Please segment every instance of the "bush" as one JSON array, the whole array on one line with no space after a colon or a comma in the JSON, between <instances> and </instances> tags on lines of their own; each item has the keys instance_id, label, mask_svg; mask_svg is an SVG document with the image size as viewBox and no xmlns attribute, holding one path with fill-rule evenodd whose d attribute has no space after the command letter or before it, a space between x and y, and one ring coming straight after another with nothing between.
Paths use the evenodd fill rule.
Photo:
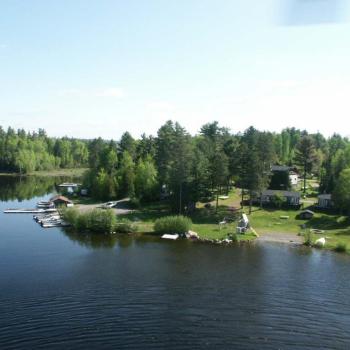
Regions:
<instances>
[{"instance_id":1,"label":"bush","mask_svg":"<svg viewBox=\"0 0 350 350\"><path fill-rule=\"evenodd\" d=\"M99 233L112 233L116 224L116 220L115 215L112 210L93 209L93 210L81 213L74 208L70 208L63 211L63 216L64 220L71 224L76 230L83 231L87 231Z\"/></svg>"},{"instance_id":2,"label":"bush","mask_svg":"<svg viewBox=\"0 0 350 350\"><path fill-rule=\"evenodd\" d=\"M334 250L338 252L340 252L345 253L347 250L347 244L343 242L339 242L339 244L338 242Z\"/></svg>"},{"instance_id":3,"label":"bush","mask_svg":"<svg viewBox=\"0 0 350 350\"><path fill-rule=\"evenodd\" d=\"M72 224L73 226L75 222L76 222L79 215L79 211L76 208L72 207L74 208L63 208L62 213L62 218L67 222Z\"/></svg>"},{"instance_id":4,"label":"bush","mask_svg":"<svg viewBox=\"0 0 350 350\"><path fill-rule=\"evenodd\" d=\"M191 227L192 223L191 219L183 216L168 216L156 220L154 226L154 230L155 232L160 234L167 233L172 233L183 234L189 231Z\"/></svg>"},{"instance_id":5,"label":"bush","mask_svg":"<svg viewBox=\"0 0 350 350\"><path fill-rule=\"evenodd\" d=\"M305 233L304 236L304 244L308 246L312 246L313 242L313 235L311 231L309 231Z\"/></svg>"},{"instance_id":6,"label":"bush","mask_svg":"<svg viewBox=\"0 0 350 350\"><path fill-rule=\"evenodd\" d=\"M114 228L115 232L122 233L131 233L136 232L138 228L136 224L127 219L122 219L116 223Z\"/></svg>"},{"instance_id":7,"label":"bush","mask_svg":"<svg viewBox=\"0 0 350 350\"><path fill-rule=\"evenodd\" d=\"M134 197L130 199L129 203L130 207L135 209L140 208L140 200L138 198Z\"/></svg>"}]
</instances>

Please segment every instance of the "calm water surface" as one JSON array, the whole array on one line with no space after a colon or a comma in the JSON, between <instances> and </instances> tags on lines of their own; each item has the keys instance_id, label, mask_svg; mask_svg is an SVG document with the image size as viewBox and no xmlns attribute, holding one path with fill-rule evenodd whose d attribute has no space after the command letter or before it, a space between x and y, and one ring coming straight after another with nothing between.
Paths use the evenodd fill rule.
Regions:
<instances>
[{"instance_id":1,"label":"calm water surface","mask_svg":"<svg viewBox=\"0 0 350 350\"><path fill-rule=\"evenodd\" d=\"M31 215L6 215L1 212L8 207L33 207L38 200L48 198L53 185L42 193L28 190L28 195L19 194L8 184L5 194L0 195L0 291L0 349L206 349L350 349L350 258L344 255L274 244L233 247L222 247L186 242L166 242L151 238L105 238L69 234L60 229L43 229L33 221ZM0 192L6 187L2 181ZM15 199L16 195L21 199L20 203Z\"/></svg>"}]
</instances>

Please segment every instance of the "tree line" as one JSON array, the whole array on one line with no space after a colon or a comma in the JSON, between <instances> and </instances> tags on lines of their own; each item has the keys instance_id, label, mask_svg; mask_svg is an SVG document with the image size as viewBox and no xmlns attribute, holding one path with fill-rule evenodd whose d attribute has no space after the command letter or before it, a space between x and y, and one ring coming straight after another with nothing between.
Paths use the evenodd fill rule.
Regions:
<instances>
[{"instance_id":1,"label":"tree line","mask_svg":"<svg viewBox=\"0 0 350 350\"><path fill-rule=\"evenodd\" d=\"M60 168L84 167L88 165L88 142L76 139L71 139L66 137L60 138L50 138L43 129L39 129L38 132L27 133L22 128L16 131L10 127L5 131L0 125L0 172L13 172L23 174L30 173L37 170L50 170Z\"/></svg>"},{"instance_id":2,"label":"tree line","mask_svg":"<svg viewBox=\"0 0 350 350\"><path fill-rule=\"evenodd\" d=\"M253 126L241 133L233 134L226 128L214 122L203 125L197 135L192 136L178 122L168 121L158 129L156 137L143 135L137 141L126 131L118 142L95 139L89 145L89 162L90 170L86 180L94 196L103 199L122 197L127 196L137 201L145 202L167 197L174 212L185 213L194 209L197 201L209 200L214 196L217 202L220 194L227 192L233 183L247 191L251 203L256 194L268 188L271 176L271 164L279 164L296 166L305 179L312 174L320 180L320 193L337 193L336 186L343 171L350 167L350 143L348 139L336 134L326 139L321 133L310 134L306 131L293 128L284 129L281 133L275 133L256 130Z\"/></svg>"},{"instance_id":3,"label":"tree line","mask_svg":"<svg viewBox=\"0 0 350 350\"><path fill-rule=\"evenodd\" d=\"M92 140L82 140L66 138L49 138L43 129L31 134L21 130L16 131L10 128L6 132L0 127L0 170L24 173L36 170L47 170L59 167L90 167L84 182L93 196L102 200L129 197L136 202L147 202L162 198L168 198L173 210L179 213L185 213L194 209L197 201L210 199L228 191L233 183L246 190L250 199L269 186L272 164L297 166L304 179L312 174L320 180L320 193L332 193L340 208L345 209L350 207L349 169L350 165L350 143L348 139L337 134L327 138L319 133L311 134L306 131L293 128L286 128L280 133L256 130L253 126L241 133L232 134L228 128L220 126L218 122L204 124L197 135L191 135L178 122L168 121L157 130L157 136L142 135L139 139L135 139L126 131L118 141L107 141L100 138Z\"/></svg>"}]
</instances>

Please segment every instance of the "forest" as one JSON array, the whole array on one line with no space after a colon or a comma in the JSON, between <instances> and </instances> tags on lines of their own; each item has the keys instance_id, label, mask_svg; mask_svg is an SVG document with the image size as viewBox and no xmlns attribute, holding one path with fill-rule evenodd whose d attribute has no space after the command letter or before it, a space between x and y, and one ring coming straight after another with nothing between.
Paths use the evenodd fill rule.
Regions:
<instances>
[{"instance_id":1,"label":"forest","mask_svg":"<svg viewBox=\"0 0 350 350\"><path fill-rule=\"evenodd\" d=\"M129 197L135 205L160 199L166 197L175 213L187 213L193 211L198 200L203 201L227 192L233 184L244 189L250 199L268 187L271 179L271 165L287 165L296 167L303 178L316 177L320 183L320 193L331 193L339 209L346 210L350 207L350 143L348 139L337 134L327 138L319 133L310 134L306 131L293 128L286 128L280 133L256 130L253 126L241 133L231 133L229 129L214 122L203 125L197 135L191 135L178 122L168 121L157 130L156 137L143 134L139 139L135 139L126 131L118 141L98 138L91 140L81 140L69 138L50 138L43 129L32 133L10 128L5 132L0 126L0 172L14 172L23 174L38 170L47 170L59 168L89 167L83 184L88 187L92 196L102 200Z\"/></svg>"},{"instance_id":2,"label":"forest","mask_svg":"<svg viewBox=\"0 0 350 350\"><path fill-rule=\"evenodd\" d=\"M25 174L40 170L51 170L61 168L86 167L88 163L88 142L76 139L71 139L66 137L60 138L52 138L48 137L45 131L41 129L36 132L29 133L22 129L16 131L10 127L5 131L0 125L0 172L4 172Z\"/></svg>"}]
</instances>

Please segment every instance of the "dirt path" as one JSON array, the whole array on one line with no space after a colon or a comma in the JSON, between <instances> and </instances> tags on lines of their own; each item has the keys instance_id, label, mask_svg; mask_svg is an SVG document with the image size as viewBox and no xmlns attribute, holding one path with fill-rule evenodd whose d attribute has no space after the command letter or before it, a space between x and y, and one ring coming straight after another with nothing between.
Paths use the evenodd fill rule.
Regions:
<instances>
[{"instance_id":1,"label":"dirt path","mask_svg":"<svg viewBox=\"0 0 350 350\"><path fill-rule=\"evenodd\" d=\"M295 235L297 234L287 233L263 233L265 234L260 234L260 235L257 239L258 242L275 242L279 243L298 244L302 244L304 239L300 236Z\"/></svg>"},{"instance_id":2,"label":"dirt path","mask_svg":"<svg viewBox=\"0 0 350 350\"><path fill-rule=\"evenodd\" d=\"M117 205L113 208L110 209L115 212L116 215L120 215L127 214L133 211L132 209L128 208L128 205L129 199L128 198L117 201L116 200ZM101 207L105 202L101 202L103 203L91 204L78 204L75 206L78 210L82 211L86 211Z\"/></svg>"}]
</instances>

